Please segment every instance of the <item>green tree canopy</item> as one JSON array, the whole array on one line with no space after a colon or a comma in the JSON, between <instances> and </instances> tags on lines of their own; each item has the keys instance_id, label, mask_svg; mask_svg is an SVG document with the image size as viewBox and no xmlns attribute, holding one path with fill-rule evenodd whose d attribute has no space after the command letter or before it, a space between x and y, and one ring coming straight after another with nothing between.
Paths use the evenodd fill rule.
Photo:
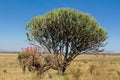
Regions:
<instances>
[{"instance_id":1,"label":"green tree canopy","mask_svg":"<svg viewBox=\"0 0 120 80\"><path fill-rule=\"evenodd\" d=\"M102 46L104 42L107 38L107 34L106 30L103 29L91 15L80 12L80 11L68 8L63 8L59 9L53 10L42 16L38 16L34 17L26 27L28 39L30 41L36 41L42 46L47 49L50 53L56 53L60 54L63 51L65 53L64 60L68 62L72 60L80 53L93 50Z\"/></svg>"}]
</instances>

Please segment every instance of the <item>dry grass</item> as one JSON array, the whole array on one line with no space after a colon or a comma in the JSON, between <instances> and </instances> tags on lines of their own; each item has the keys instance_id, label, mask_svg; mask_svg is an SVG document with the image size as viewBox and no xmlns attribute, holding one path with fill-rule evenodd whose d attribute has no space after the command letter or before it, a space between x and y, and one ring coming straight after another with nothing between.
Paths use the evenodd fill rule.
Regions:
<instances>
[{"instance_id":1,"label":"dry grass","mask_svg":"<svg viewBox=\"0 0 120 80\"><path fill-rule=\"evenodd\" d=\"M101 55L98 57L97 57L94 55L81 55L76 58L67 69L65 74L64 76L60 75L58 75L56 71L52 70L50 70L46 72L42 75L37 77L35 73L32 73L28 71L24 74L23 75L22 70L18 62L17 58L17 54L2 54L1 52L0 57L0 80L120 80L120 56L118 55L107 55L104 59L102 55Z\"/></svg>"}]
</instances>

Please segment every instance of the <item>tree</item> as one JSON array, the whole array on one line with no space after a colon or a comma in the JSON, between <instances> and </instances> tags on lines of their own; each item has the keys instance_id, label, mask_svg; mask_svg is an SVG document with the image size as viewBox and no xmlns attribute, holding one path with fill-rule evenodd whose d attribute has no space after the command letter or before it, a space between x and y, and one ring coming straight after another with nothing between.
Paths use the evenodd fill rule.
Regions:
<instances>
[{"instance_id":1,"label":"tree","mask_svg":"<svg viewBox=\"0 0 120 80\"><path fill-rule=\"evenodd\" d=\"M93 17L88 14L86 14L76 10L68 8L62 8L60 9L53 10L42 16L37 16L32 19L30 23L28 23L26 27L28 40L31 42L35 41L41 45L44 49L47 49L47 52L53 54L55 54L57 58L58 57L62 56L62 62L59 63L60 60L58 60L58 71L62 73L64 73L68 64L69 63L77 56L82 53L84 53L95 49L103 46L103 44L107 38L107 33L97 22ZM64 55L62 55L63 54L64 52Z\"/></svg>"}]
</instances>

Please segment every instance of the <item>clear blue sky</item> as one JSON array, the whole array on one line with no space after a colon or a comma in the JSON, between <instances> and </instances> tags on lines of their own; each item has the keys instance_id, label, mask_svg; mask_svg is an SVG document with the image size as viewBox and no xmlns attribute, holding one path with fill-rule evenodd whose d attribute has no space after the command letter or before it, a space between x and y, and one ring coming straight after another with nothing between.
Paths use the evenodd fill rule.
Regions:
<instances>
[{"instance_id":1,"label":"clear blue sky","mask_svg":"<svg viewBox=\"0 0 120 80\"><path fill-rule=\"evenodd\" d=\"M106 51L109 51L120 52L120 14L120 0L0 0L0 51L20 51L21 48L27 46L28 44L29 43L24 40L27 40L25 33L26 33L25 28L26 24L30 21L32 17L36 16L43 15L49 11L53 9L60 8L73 8L81 11L87 13L91 14L99 23L102 26L108 31L109 35L108 35L109 37L107 41L108 41L108 45L105 47Z\"/></svg>"}]
</instances>

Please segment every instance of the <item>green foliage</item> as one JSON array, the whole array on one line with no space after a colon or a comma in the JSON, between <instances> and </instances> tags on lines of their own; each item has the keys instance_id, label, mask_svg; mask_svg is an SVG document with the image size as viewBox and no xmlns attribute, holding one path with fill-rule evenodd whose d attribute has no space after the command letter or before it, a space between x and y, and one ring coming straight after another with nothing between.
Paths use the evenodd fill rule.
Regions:
<instances>
[{"instance_id":1,"label":"green foliage","mask_svg":"<svg viewBox=\"0 0 120 80\"><path fill-rule=\"evenodd\" d=\"M95 19L88 14L82 13L76 10L67 8L61 8L63 9L52 10L52 11L48 13L43 16L38 16L34 17L30 23L26 26L27 31L28 40L32 41L35 40L45 47L50 48L51 51L56 51L63 50L65 48L69 48L71 52L72 51L77 51L81 52L83 51L90 50L101 45L107 38L107 32L97 23ZM65 52L67 52L66 50Z\"/></svg>"},{"instance_id":2,"label":"green foliage","mask_svg":"<svg viewBox=\"0 0 120 80\"><path fill-rule=\"evenodd\" d=\"M29 55L24 52L20 52L18 55L18 59L20 59L18 60L28 58Z\"/></svg>"},{"instance_id":3,"label":"green foliage","mask_svg":"<svg viewBox=\"0 0 120 80\"><path fill-rule=\"evenodd\" d=\"M65 53L64 58L64 60L62 64L64 65L63 67L67 65L67 63L74 59L79 53L87 52L103 46L104 41L107 39L107 33L97 22L91 15L83 13L79 11L73 9L67 8L63 8L59 9L53 10L42 16L38 16L34 17L31 21L26 27L28 40L31 42L36 41L44 48L50 53L56 53L60 54L63 50L63 53Z\"/></svg>"}]
</instances>

